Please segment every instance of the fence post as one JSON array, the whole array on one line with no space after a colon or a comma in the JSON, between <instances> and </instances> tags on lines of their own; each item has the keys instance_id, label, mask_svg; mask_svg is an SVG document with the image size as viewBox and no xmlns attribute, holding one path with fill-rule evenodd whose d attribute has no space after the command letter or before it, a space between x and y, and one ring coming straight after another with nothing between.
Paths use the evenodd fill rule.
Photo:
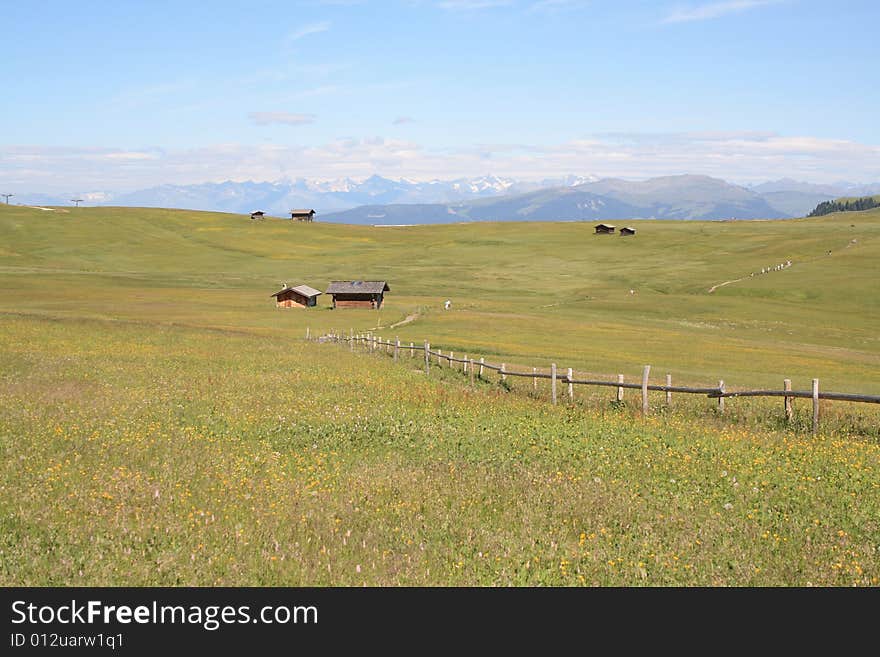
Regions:
<instances>
[{"instance_id":1,"label":"fence post","mask_svg":"<svg viewBox=\"0 0 880 657\"><path fill-rule=\"evenodd\" d=\"M437 359L438 357L437 363L438 367L442 367L442 361L443 357L442 353L442 349L437 349L438 355Z\"/></svg>"},{"instance_id":2,"label":"fence post","mask_svg":"<svg viewBox=\"0 0 880 657\"><path fill-rule=\"evenodd\" d=\"M538 380L537 376L533 376L533 388L536 392L538 388ZM533 366L533 374L537 374L537 368Z\"/></svg>"},{"instance_id":3,"label":"fence post","mask_svg":"<svg viewBox=\"0 0 880 657\"><path fill-rule=\"evenodd\" d=\"M307 327L306 330L306 340L310 340L310 327Z\"/></svg>"},{"instance_id":4,"label":"fence post","mask_svg":"<svg viewBox=\"0 0 880 657\"><path fill-rule=\"evenodd\" d=\"M463 360L463 373L467 374L468 372L469 366L468 368L469 363L469 359L467 354L465 354Z\"/></svg>"},{"instance_id":5,"label":"fence post","mask_svg":"<svg viewBox=\"0 0 880 657\"><path fill-rule=\"evenodd\" d=\"M470 358L469 363L469 373L470 385L473 386L474 382L474 360Z\"/></svg>"},{"instance_id":6,"label":"fence post","mask_svg":"<svg viewBox=\"0 0 880 657\"><path fill-rule=\"evenodd\" d=\"M425 340L424 347L425 374L429 374L430 366L429 354L430 348L430 343Z\"/></svg>"},{"instance_id":7,"label":"fence post","mask_svg":"<svg viewBox=\"0 0 880 657\"><path fill-rule=\"evenodd\" d=\"M454 352L450 351L448 359L448 363L450 368L453 369L455 368L454 361Z\"/></svg>"},{"instance_id":8,"label":"fence post","mask_svg":"<svg viewBox=\"0 0 880 657\"><path fill-rule=\"evenodd\" d=\"M722 396L719 396L718 401L718 409L719 413L723 413L725 408L724 399L723 395L725 391L725 385L723 380L720 380L718 386L720 392Z\"/></svg>"},{"instance_id":9,"label":"fence post","mask_svg":"<svg viewBox=\"0 0 880 657\"><path fill-rule=\"evenodd\" d=\"M506 363L502 363L500 369L500 373L501 381L506 381L505 364Z\"/></svg>"},{"instance_id":10,"label":"fence post","mask_svg":"<svg viewBox=\"0 0 880 657\"><path fill-rule=\"evenodd\" d=\"M394 359L396 363L399 359L400 342L399 337L396 337L395 342Z\"/></svg>"},{"instance_id":11,"label":"fence post","mask_svg":"<svg viewBox=\"0 0 880 657\"><path fill-rule=\"evenodd\" d=\"M792 398L788 396L784 396L784 410L786 422L790 423L793 419ZM791 379L784 379L784 391L791 391Z\"/></svg>"},{"instance_id":12,"label":"fence post","mask_svg":"<svg viewBox=\"0 0 880 657\"><path fill-rule=\"evenodd\" d=\"M484 366L484 362L485 362L483 357L481 357L480 360L479 374L479 378L483 377Z\"/></svg>"},{"instance_id":13,"label":"fence post","mask_svg":"<svg viewBox=\"0 0 880 657\"><path fill-rule=\"evenodd\" d=\"M414 354L415 352L414 347L414 343L412 342L410 342L410 352L411 358L414 358Z\"/></svg>"},{"instance_id":14,"label":"fence post","mask_svg":"<svg viewBox=\"0 0 880 657\"><path fill-rule=\"evenodd\" d=\"M672 379L671 374L666 374L666 383L667 389L666 394L666 405L671 407L672 401L672 392L668 388L670 388L672 384Z\"/></svg>"},{"instance_id":15,"label":"fence post","mask_svg":"<svg viewBox=\"0 0 880 657\"><path fill-rule=\"evenodd\" d=\"M623 402L624 396L624 388L618 385L617 389L616 402ZM618 374L618 383L624 383L624 374Z\"/></svg>"},{"instance_id":16,"label":"fence post","mask_svg":"<svg viewBox=\"0 0 880 657\"><path fill-rule=\"evenodd\" d=\"M649 365L644 365L641 390L642 400L642 415L647 415L649 407L648 404L648 379L651 366Z\"/></svg>"},{"instance_id":17,"label":"fence post","mask_svg":"<svg viewBox=\"0 0 880 657\"><path fill-rule=\"evenodd\" d=\"M350 352L354 352L355 348L355 339L354 335L353 330L350 330L349 337Z\"/></svg>"},{"instance_id":18,"label":"fence post","mask_svg":"<svg viewBox=\"0 0 880 657\"><path fill-rule=\"evenodd\" d=\"M812 397L813 407L812 430L814 436L818 434L819 420L819 379L812 379Z\"/></svg>"},{"instance_id":19,"label":"fence post","mask_svg":"<svg viewBox=\"0 0 880 657\"><path fill-rule=\"evenodd\" d=\"M552 403L555 405L557 402L557 367L556 363L551 363L551 391Z\"/></svg>"},{"instance_id":20,"label":"fence post","mask_svg":"<svg viewBox=\"0 0 880 657\"><path fill-rule=\"evenodd\" d=\"M570 401L574 401L573 385L572 381L573 373L573 369L569 367L567 371L568 391L568 396Z\"/></svg>"}]
</instances>

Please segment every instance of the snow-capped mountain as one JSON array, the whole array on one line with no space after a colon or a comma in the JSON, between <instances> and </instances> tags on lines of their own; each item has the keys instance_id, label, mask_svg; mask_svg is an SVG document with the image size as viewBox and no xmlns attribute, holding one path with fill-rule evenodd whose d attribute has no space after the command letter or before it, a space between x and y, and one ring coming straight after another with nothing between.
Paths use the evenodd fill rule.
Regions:
<instances>
[{"instance_id":1,"label":"snow-capped mountain","mask_svg":"<svg viewBox=\"0 0 880 657\"><path fill-rule=\"evenodd\" d=\"M445 180L418 181L402 178L395 180L376 175L361 179L348 177L329 180L318 180L302 178L265 182L227 182L186 185L164 185L128 193L116 194L97 192L78 196L91 205L109 205L180 208L245 213L259 208L272 216L286 216L292 208L304 207L313 208L320 214L368 205L405 204L445 204L535 191L542 188L576 185L595 178L575 176L537 182L524 182L488 174L480 177ZM53 198L34 195L32 201L22 198L23 202L66 205L72 196Z\"/></svg>"},{"instance_id":2,"label":"snow-capped mountain","mask_svg":"<svg viewBox=\"0 0 880 657\"><path fill-rule=\"evenodd\" d=\"M329 180L299 178L265 182L227 182L184 185L164 185L128 193L82 190L63 195L17 194L15 202L34 205L72 205L71 199L82 199L82 204L157 207L247 213L259 208L271 216L285 217L292 208L315 208L320 218L372 220L376 214L422 216L423 221L458 220L470 211L471 218L496 216L526 217L514 207L514 197L529 200L534 193L544 210L528 209L528 217L620 217L622 212L632 212L634 216L666 216L676 218L747 216L778 217L804 216L821 201L841 196L869 195L880 192L880 184L836 183L820 185L786 179L742 187L699 176L676 176L640 181L600 178L590 175L570 175L530 182L489 174L474 178L420 181L405 178L391 179L376 175L365 178L347 177ZM355 208L363 209L353 213L337 215Z\"/></svg>"}]
</instances>

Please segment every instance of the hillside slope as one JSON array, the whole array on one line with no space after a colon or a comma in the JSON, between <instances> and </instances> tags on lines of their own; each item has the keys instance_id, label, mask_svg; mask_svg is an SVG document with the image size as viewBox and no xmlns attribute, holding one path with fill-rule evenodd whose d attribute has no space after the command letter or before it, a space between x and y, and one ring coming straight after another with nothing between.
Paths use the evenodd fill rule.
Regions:
<instances>
[{"instance_id":1,"label":"hillside slope","mask_svg":"<svg viewBox=\"0 0 880 657\"><path fill-rule=\"evenodd\" d=\"M596 236L589 225L570 223L496 223L398 228L251 221L246 216L142 209L80 209L61 213L0 205L0 585L324 586L880 585L878 410L822 404L822 433L809 436L810 402L797 399L792 425L783 422L779 400L730 399L722 415L713 399L651 393L649 416L641 418L634 390L612 403L613 390L578 388L576 400L550 404L549 382L488 375L470 385L460 371L407 359L303 339L304 333L367 331L517 366L555 364L608 377L620 371L632 382L650 362L654 381L671 372L674 381L780 386L783 374L800 390L816 375L825 389L880 392L876 264L880 249L880 210L788 222L641 222L636 237ZM331 278L384 278L392 287L382 311L330 310L326 296L310 310L276 310L269 295L284 281L323 287ZM794 264L768 274L747 274L786 257ZM406 315L415 320L392 329Z\"/></svg>"},{"instance_id":2,"label":"hillside slope","mask_svg":"<svg viewBox=\"0 0 880 657\"><path fill-rule=\"evenodd\" d=\"M592 226L576 223L485 223L389 228L269 220L253 223L246 216L142 209L88 208L55 213L3 205L0 209L0 312L60 317L92 317L164 324L186 324L291 336L332 328L367 330L417 315L417 320L392 331L408 341L430 339L436 346L531 366L556 361L595 373L638 372L645 363L680 380L714 384L721 377L731 385L778 384L784 376L802 381L819 376L823 385L858 392L880 392L880 302L875 273L880 250L880 210L784 222L640 222L636 238L593 235ZM307 284L323 290L331 279L389 280L391 291L381 312L328 311L330 299L322 295L318 308L305 312L275 311L270 296L283 282ZM762 276L759 271L790 260L792 267ZM444 299L453 299L452 311L441 311Z\"/></svg>"}]
</instances>

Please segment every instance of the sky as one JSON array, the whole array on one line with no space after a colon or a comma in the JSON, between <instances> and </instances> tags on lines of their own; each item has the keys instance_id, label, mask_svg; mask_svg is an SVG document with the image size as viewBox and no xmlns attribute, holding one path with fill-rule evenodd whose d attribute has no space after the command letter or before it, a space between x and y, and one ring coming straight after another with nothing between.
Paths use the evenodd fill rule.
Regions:
<instances>
[{"instance_id":1,"label":"sky","mask_svg":"<svg viewBox=\"0 0 880 657\"><path fill-rule=\"evenodd\" d=\"M254 180L360 178L374 174L420 180L496 175L532 180L568 174L636 178L691 173L750 183L786 177L813 182L880 182L880 87L877 83L880 42L872 32L880 22L880 4L872 0L449 0L153 1L45 1L3 2L3 35L0 41L0 192L127 191L164 184Z\"/></svg>"}]
</instances>

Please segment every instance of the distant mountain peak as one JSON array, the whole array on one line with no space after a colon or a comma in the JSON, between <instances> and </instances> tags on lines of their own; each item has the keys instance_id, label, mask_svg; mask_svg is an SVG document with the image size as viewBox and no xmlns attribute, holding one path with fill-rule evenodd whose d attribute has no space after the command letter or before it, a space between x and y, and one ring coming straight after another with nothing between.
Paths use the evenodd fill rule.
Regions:
<instances>
[{"instance_id":1,"label":"distant mountain peak","mask_svg":"<svg viewBox=\"0 0 880 657\"><path fill-rule=\"evenodd\" d=\"M619 218L623 216L697 218L764 216L769 217L803 216L823 200L845 196L867 196L880 193L880 184L866 185L839 183L824 185L794 181L788 178L752 185L740 186L703 174L678 174L639 180L596 176L591 174L573 174L536 181L525 181L489 172L481 176L423 181L405 177L392 179L376 173L367 177L311 178L280 179L275 181L231 180L183 185L163 184L147 189L122 193L77 190L63 194L18 194L19 203L68 206L70 198L84 198L87 204L181 208L246 214L257 206L271 216L287 217L290 207L316 208L319 220L329 214L362 206L381 208L392 205L402 208L398 213L405 213L407 207L419 206L432 217L443 219L450 216L445 208L453 207L460 217L467 218L468 208L497 203L497 209L515 207L519 198L533 194L534 205L511 210L511 216L526 218L553 216L563 219L589 218L591 212L619 213L601 218ZM488 209L479 209L480 216L493 216ZM443 208L435 214L428 207Z\"/></svg>"}]
</instances>

